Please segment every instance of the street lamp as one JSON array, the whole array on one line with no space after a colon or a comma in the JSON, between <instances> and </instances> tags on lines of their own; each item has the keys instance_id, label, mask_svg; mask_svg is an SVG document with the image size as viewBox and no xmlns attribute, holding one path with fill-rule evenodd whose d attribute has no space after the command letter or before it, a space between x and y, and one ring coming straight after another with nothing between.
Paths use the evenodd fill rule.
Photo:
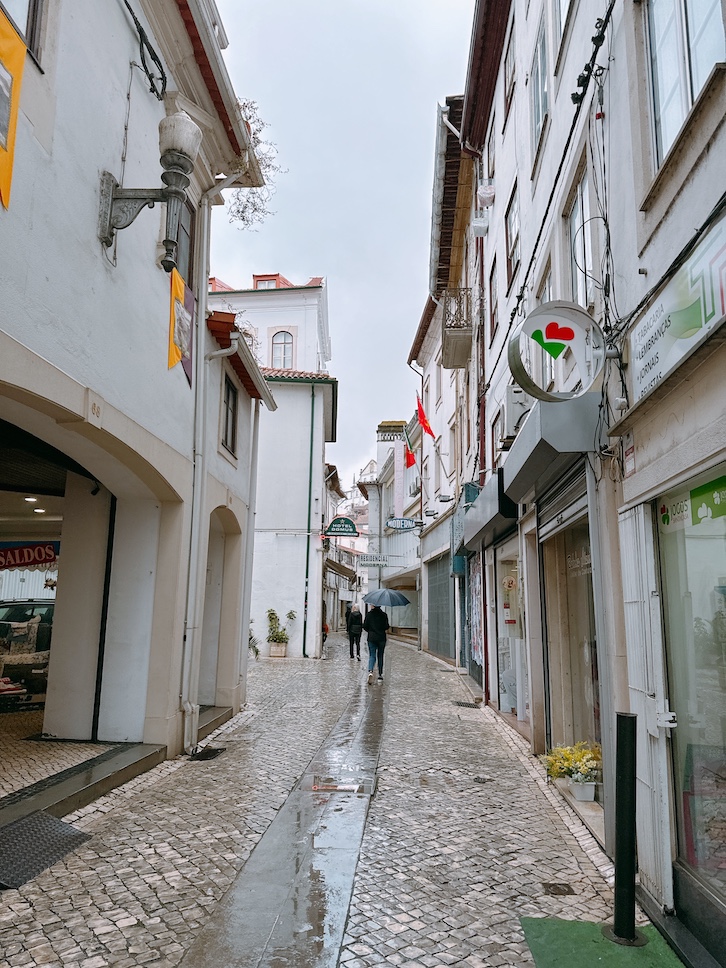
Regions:
<instances>
[{"instance_id":1,"label":"street lamp","mask_svg":"<svg viewBox=\"0 0 726 968\"><path fill-rule=\"evenodd\" d=\"M159 125L160 162L163 169L161 179L165 187L154 189L127 189L120 187L112 173L103 171L101 181L101 202L98 227L98 236L107 248L113 244L116 231L128 227L145 206L152 208L156 202L165 202L167 206L165 237L163 241L165 254L160 263L168 273L177 266L177 237L180 214L202 137L202 131L185 112L181 111L162 119Z\"/></svg>"}]
</instances>

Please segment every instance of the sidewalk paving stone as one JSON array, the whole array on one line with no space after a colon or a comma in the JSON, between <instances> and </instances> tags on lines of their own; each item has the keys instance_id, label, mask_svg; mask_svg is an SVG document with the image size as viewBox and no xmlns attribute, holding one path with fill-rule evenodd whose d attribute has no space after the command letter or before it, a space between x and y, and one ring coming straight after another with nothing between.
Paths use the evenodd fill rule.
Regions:
<instances>
[{"instance_id":1,"label":"sidewalk paving stone","mask_svg":"<svg viewBox=\"0 0 726 968\"><path fill-rule=\"evenodd\" d=\"M386 689L387 709L377 784L364 833L340 959L345 968L366 968L384 964L426 968L534 965L518 920L523 915L604 922L611 915L611 866L589 833L547 780L524 743L491 710L456 707L469 696L458 675L432 658L400 643L388 646L385 684L365 685L365 663L349 663L346 638L329 635L324 661L286 659L250 662L248 706L205 741L227 751L216 759L195 763L184 756L162 764L64 819L93 837L22 888L0 894L0 967L127 968L138 965L176 966L234 880L357 689ZM543 882L569 883L573 895L545 895Z\"/></svg>"}]
</instances>

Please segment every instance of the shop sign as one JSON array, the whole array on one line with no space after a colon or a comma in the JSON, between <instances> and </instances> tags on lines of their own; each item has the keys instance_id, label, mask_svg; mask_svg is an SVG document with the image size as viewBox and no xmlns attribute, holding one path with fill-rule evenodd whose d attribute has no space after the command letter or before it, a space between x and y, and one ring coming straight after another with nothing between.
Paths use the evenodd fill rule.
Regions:
<instances>
[{"instance_id":1,"label":"shop sign","mask_svg":"<svg viewBox=\"0 0 726 968\"><path fill-rule=\"evenodd\" d=\"M709 520L726 515L726 475L681 494L662 499L658 503L658 519L661 533L669 533L679 530L683 530L688 526L697 526Z\"/></svg>"},{"instance_id":2,"label":"shop sign","mask_svg":"<svg viewBox=\"0 0 726 968\"><path fill-rule=\"evenodd\" d=\"M25 543L5 542L0 542L0 569L21 568L31 569L41 567L48 568L56 565L60 549L60 542L52 542Z\"/></svg>"},{"instance_id":3,"label":"shop sign","mask_svg":"<svg viewBox=\"0 0 726 968\"><path fill-rule=\"evenodd\" d=\"M391 518L386 521L386 527L395 530L409 530L414 528L420 526L420 522L414 519L400 517L396 518Z\"/></svg>"},{"instance_id":4,"label":"shop sign","mask_svg":"<svg viewBox=\"0 0 726 968\"><path fill-rule=\"evenodd\" d=\"M358 562L361 567L375 567L380 566L387 567L389 563L388 556L380 554L363 554L358 557Z\"/></svg>"},{"instance_id":5,"label":"shop sign","mask_svg":"<svg viewBox=\"0 0 726 968\"><path fill-rule=\"evenodd\" d=\"M344 517L338 517L333 520L323 534L330 536L358 536L359 534L354 522L350 518Z\"/></svg>"},{"instance_id":6,"label":"shop sign","mask_svg":"<svg viewBox=\"0 0 726 968\"><path fill-rule=\"evenodd\" d=\"M517 384L526 392L537 399L549 402L560 402L582 396L589 391L604 367L605 355L605 341L601 329L588 313L575 303L552 301L539 306L514 328L508 343L508 359L511 372ZM535 361L543 353L555 360L565 356L570 351L581 387L576 391L551 392L543 385L545 368L536 365Z\"/></svg>"},{"instance_id":7,"label":"shop sign","mask_svg":"<svg viewBox=\"0 0 726 968\"><path fill-rule=\"evenodd\" d=\"M651 301L629 333L630 368L632 375L631 397L633 402L637 402L667 377L726 317L726 289L722 283L726 270L726 219L722 218L701 241L684 264Z\"/></svg>"}]
</instances>

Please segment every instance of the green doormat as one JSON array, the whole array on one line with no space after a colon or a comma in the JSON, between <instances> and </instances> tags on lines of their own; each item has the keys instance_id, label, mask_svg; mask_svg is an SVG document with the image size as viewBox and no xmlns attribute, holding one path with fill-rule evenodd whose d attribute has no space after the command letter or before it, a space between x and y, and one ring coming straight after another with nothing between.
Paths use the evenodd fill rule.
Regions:
<instances>
[{"instance_id":1,"label":"green doormat","mask_svg":"<svg viewBox=\"0 0 726 968\"><path fill-rule=\"evenodd\" d=\"M551 918L521 918L520 922L537 968L611 968L682 968L682 963L656 929L650 925L638 928L648 939L648 944L642 947L630 947L616 944L606 939L602 933L602 925L586 922L570 921Z\"/></svg>"}]
</instances>

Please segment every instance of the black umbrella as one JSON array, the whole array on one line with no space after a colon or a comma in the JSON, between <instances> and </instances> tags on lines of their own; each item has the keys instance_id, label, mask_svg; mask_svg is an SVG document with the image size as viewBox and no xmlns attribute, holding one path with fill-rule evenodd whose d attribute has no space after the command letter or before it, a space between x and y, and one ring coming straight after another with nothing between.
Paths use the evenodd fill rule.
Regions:
<instances>
[{"instance_id":1,"label":"black umbrella","mask_svg":"<svg viewBox=\"0 0 726 968\"><path fill-rule=\"evenodd\" d=\"M363 601L371 605L382 606L399 606L409 604L409 599L401 593L395 590L387 588L380 588L371 592L364 596Z\"/></svg>"}]
</instances>

